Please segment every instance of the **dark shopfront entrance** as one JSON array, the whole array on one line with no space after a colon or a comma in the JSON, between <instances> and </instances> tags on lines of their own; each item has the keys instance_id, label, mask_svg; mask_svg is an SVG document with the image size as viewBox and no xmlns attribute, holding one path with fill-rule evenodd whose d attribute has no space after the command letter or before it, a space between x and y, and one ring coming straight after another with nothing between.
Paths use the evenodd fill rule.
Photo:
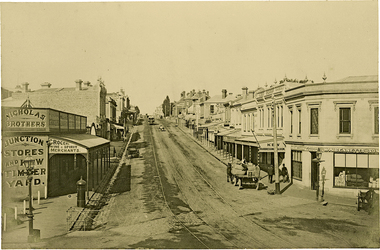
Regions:
<instances>
[{"instance_id":1,"label":"dark shopfront entrance","mask_svg":"<svg viewBox=\"0 0 380 250\"><path fill-rule=\"evenodd\" d=\"M316 190L318 185L317 186L317 182L319 181L319 173L318 164L316 162L312 162L314 161L312 160L316 158L316 152L310 152L311 154L311 188L312 190Z\"/></svg>"},{"instance_id":2,"label":"dark shopfront entrance","mask_svg":"<svg viewBox=\"0 0 380 250\"><path fill-rule=\"evenodd\" d=\"M87 165L86 163L86 159L83 155L79 154L55 154L49 159L48 178L48 196L51 197L59 196L67 194L75 193L77 189L76 184L77 181L80 180L81 176L85 179L86 177L86 169Z\"/></svg>"}]
</instances>

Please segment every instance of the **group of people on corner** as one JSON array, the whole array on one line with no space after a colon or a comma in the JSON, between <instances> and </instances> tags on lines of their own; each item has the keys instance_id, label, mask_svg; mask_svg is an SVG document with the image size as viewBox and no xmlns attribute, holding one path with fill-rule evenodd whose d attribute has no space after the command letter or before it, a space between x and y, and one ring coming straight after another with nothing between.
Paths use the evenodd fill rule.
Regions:
<instances>
[{"instance_id":1,"label":"group of people on corner","mask_svg":"<svg viewBox=\"0 0 380 250\"><path fill-rule=\"evenodd\" d=\"M279 174L280 178L281 176L283 177L282 181L285 182L290 182L289 174L287 168L286 169L284 162L279 169ZM275 174L274 171L274 167L273 165L269 165L267 171L268 175L268 179L269 183L273 183L273 175Z\"/></svg>"}]
</instances>

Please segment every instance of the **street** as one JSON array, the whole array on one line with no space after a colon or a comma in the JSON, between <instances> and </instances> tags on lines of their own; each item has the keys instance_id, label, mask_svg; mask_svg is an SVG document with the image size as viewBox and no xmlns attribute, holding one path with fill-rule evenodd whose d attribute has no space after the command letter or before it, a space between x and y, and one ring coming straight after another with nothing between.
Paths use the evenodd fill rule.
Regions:
<instances>
[{"instance_id":1,"label":"street","mask_svg":"<svg viewBox=\"0 0 380 250\"><path fill-rule=\"evenodd\" d=\"M281 195L268 195L266 190L246 189L241 190L226 181L226 166L208 152L187 133L190 129L176 126L170 121L160 119L153 125L144 124L136 127L141 139L133 143L140 151L141 158L122 159L132 166L131 190L126 192L116 185L113 189L111 197L102 214L104 223L92 231L71 232L66 235L47 240L46 248L109 248L202 249L220 249L309 248L336 248L379 247L379 239L378 216L356 211L355 207L330 204L323 206L312 199L289 196L286 192ZM159 123L165 127L165 131L159 131ZM289 192L296 188L291 186Z\"/></svg>"}]
</instances>

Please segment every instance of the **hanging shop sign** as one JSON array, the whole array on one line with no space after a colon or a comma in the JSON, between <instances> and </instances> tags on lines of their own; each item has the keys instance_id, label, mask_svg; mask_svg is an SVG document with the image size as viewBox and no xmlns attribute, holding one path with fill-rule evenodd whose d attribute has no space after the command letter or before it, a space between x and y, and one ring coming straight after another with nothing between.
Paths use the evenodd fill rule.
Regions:
<instances>
[{"instance_id":1,"label":"hanging shop sign","mask_svg":"<svg viewBox=\"0 0 380 250\"><path fill-rule=\"evenodd\" d=\"M47 183L47 161L46 163L47 136L25 136L2 137L2 181L3 197L15 199L25 196L28 185L25 162L26 157L32 157L34 165L32 185L33 185L33 192L37 193L39 190L42 194Z\"/></svg>"},{"instance_id":2,"label":"hanging shop sign","mask_svg":"<svg viewBox=\"0 0 380 250\"><path fill-rule=\"evenodd\" d=\"M50 138L49 141L49 153L58 154L70 154L87 153L87 149L76 144L63 140L58 139L54 139Z\"/></svg>"}]
</instances>

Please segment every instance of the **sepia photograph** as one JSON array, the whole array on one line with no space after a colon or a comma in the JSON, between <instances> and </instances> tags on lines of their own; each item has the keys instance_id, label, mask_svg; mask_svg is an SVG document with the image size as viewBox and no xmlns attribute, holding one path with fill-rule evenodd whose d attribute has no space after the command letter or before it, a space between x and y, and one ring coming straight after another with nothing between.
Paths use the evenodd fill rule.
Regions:
<instances>
[{"instance_id":1,"label":"sepia photograph","mask_svg":"<svg viewBox=\"0 0 380 250\"><path fill-rule=\"evenodd\" d=\"M379 28L378 1L84 1L0 2L1 96L1 249L329 249L380 248L379 197Z\"/></svg>"}]
</instances>

